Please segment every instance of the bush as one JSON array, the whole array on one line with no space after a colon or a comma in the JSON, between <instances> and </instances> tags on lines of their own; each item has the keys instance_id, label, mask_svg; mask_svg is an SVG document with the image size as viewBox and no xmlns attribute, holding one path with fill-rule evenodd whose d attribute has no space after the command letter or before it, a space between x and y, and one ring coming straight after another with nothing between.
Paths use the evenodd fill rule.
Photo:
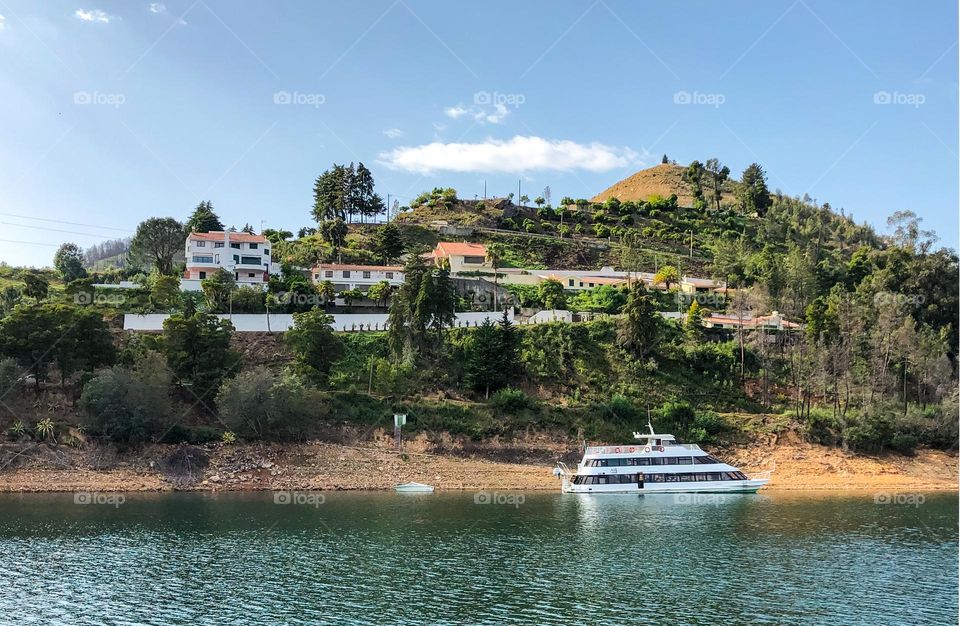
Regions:
<instances>
[{"instance_id":1,"label":"bush","mask_svg":"<svg viewBox=\"0 0 960 626\"><path fill-rule=\"evenodd\" d=\"M242 373L224 383L217 396L217 404L221 418L228 429L244 437L281 440L301 438L307 433L314 412L312 407L319 403L315 393L307 389L297 380L291 377L278 377L265 367L259 367Z\"/></svg>"},{"instance_id":2,"label":"bush","mask_svg":"<svg viewBox=\"0 0 960 626\"><path fill-rule=\"evenodd\" d=\"M147 352L139 358L133 367L119 365L104 371L87 383L84 387L79 404L85 415L83 423L90 432L102 435L116 441L128 443L141 443L163 432L168 422L171 411L169 392L171 376L160 355L154 352Z\"/></svg>"},{"instance_id":3,"label":"bush","mask_svg":"<svg viewBox=\"0 0 960 626\"><path fill-rule=\"evenodd\" d=\"M539 407L539 403L519 389L511 388L504 388L494 393L490 399L490 404L501 413L517 413L529 410L535 410Z\"/></svg>"}]
</instances>

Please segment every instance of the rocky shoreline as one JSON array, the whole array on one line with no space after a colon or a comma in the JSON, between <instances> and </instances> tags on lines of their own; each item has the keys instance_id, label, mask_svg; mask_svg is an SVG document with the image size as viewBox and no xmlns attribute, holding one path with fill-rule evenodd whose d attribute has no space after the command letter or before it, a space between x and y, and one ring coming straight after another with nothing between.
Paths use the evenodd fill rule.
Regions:
<instances>
[{"instance_id":1,"label":"rocky shoreline","mask_svg":"<svg viewBox=\"0 0 960 626\"><path fill-rule=\"evenodd\" d=\"M438 453L436 444L421 438L407 442L402 452L393 451L389 437L379 432L372 440L352 445L317 442L290 444L210 444L203 446L152 446L124 456L111 456L109 449L74 449L33 444L16 450L10 444L2 448L6 466L0 473L0 492L231 491L310 490L384 490L406 481L426 482L441 490L557 490L558 481L550 472L556 460L575 463L580 454L576 445L543 437L469 444L451 440ZM710 450L748 472L775 469L769 489L798 490L956 491L958 484L957 456L941 451L919 450L912 456L891 455L866 456L804 442L792 436L783 439Z\"/></svg>"}]
</instances>

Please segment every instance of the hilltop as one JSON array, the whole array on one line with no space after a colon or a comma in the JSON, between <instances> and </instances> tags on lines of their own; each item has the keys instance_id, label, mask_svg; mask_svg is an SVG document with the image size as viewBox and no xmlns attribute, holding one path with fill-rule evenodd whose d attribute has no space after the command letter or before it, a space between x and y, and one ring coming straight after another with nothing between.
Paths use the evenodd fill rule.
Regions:
<instances>
[{"instance_id":1,"label":"hilltop","mask_svg":"<svg viewBox=\"0 0 960 626\"><path fill-rule=\"evenodd\" d=\"M592 198L591 202L604 202L611 198L617 198L620 202L633 201L647 201L656 197L668 198L672 195L676 195L678 205L685 207L694 206L694 197L690 184L683 180L684 166L672 164L660 164L653 167L641 170L615 183ZM721 204L735 204L735 183L728 181L723 185L723 190Z\"/></svg>"}]
</instances>

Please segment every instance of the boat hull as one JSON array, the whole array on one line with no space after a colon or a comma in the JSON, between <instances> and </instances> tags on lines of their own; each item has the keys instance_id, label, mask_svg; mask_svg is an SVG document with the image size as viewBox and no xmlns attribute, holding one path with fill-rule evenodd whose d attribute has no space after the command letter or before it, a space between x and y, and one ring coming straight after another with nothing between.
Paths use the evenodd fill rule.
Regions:
<instances>
[{"instance_id":1,"label":"boat hull","mask_svg":"<svg viewBox=\"0 0 960 626\"><path fill-rule=\"evenodd\" d=\"M680 483L646 483L642 489L636 484L580 485L573 484L565 480L562 489L563 493L651 495L664 494L695 494L754 493L767 484L770 479L750 479L739 481L711 481Z\"/></svg>"}]
</instances>

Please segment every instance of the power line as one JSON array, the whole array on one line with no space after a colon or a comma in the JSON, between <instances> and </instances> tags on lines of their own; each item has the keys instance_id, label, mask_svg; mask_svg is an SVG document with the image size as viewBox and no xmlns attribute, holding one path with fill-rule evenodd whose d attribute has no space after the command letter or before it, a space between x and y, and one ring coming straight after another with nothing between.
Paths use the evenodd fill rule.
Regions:
<instances>
[{"instance_id":1,"label":"power line","mask_svg":"<svg viewBox=\"0 0 960 626\"><path fill-rule=\"evenodd\" d=\"M104 239L109 237L109 235L92 233L87 233L75 231L52 228L49 227L37 226L0 221L0 225L34 229L43 231L64 233L73 235L94 237L100 239Z\"/></svg>"},{"instance_id":2,"label":"power line","mask_svg":"<svg viewBox=\"0 0 960 626\"><path fill-rule=\"evenodd\" d=\"M30 220L80 226L108 230L112 230L129 234L133 232L129 230L115 227L65 221L56 219L44 218L8 213L0 212L0 215Z\"/></svg>"},{"instance_id":3,"label":"power line","mask_svg":"<svg viewBox=\"0 0 960 626\"><path fill-rule=\"evenodd\" d=\"M59 244L54 244L38 242L26 241L22 240L0 239L0 242L10 243L14 243L30 245L34 245L52 247L59 247Z\"/></svg>"}]
</instances>

